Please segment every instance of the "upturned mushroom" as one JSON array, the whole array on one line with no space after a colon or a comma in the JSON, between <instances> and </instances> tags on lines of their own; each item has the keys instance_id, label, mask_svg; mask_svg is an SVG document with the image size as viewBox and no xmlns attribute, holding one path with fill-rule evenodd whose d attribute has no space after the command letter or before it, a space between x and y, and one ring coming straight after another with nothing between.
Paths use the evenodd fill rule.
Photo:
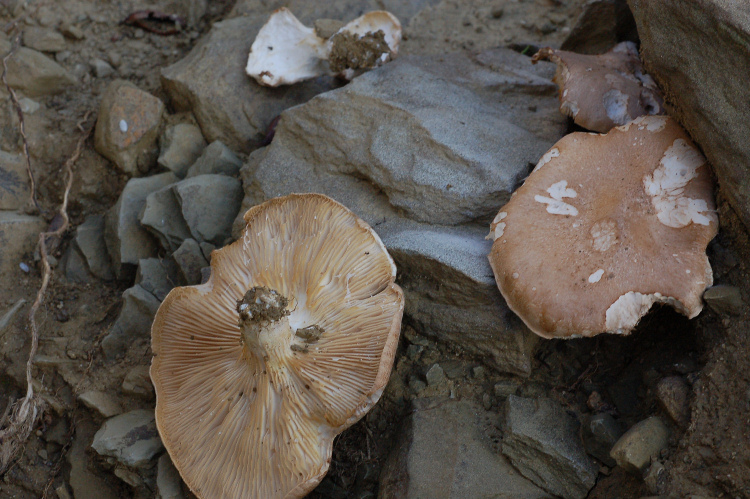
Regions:
<instances>
[{"instance_id":1,"label":"upturned mushroom","mask_svg":"<svg viewBox=\"0 0 750 499\"><path fill-rule=\"evenodd\" d=\"M403 293L394 282L396 267L375 231L342 205L320 194L294 194L253 207L245 215L246 228L238 241L212 254L210 280L202 285L173 289L159 309L152 327L153 360L150 373L156 389L156 422L164 444L187 485L199 498L295 498L304 496L318 484L330 466L333 437L360 419L378 400L389 377L397 345L404 304Z\"/></svg>"},{"instance_id":2,"label":"upturned mushroom","mask_svg":"<svg viewBox=\"0 0 750 499\"><path fill-rule=\"evenodd\" d=\"M324 75L338 75L350 80L358 70L370 69L382 65L397 55L401 37L401 25L396 17L385 11L372 11L346 24L328 38L322 38L313 28L305 27L287 8L280 8L274 12L259 32L251 48L245 72L262 85L272 87L294 83Z\"/></svg>"},{"instance_id":3,"label":"upturned mushroom","mask_svg":"<svg viewBox=\"0 0 750 499\"><path fill-rule=\"evenodd\" d=\"M599 55L587 55L544 47L531 59L533 63L543 60L550 60L558 65L553 80L559 87L560 111L573 119L575 123L589 130L605 133L616 126L623 125L639 116L664 114L662 95L653 79L643 71L636 46L633 42L623 42L613 47L609 52Z\"/></svg>"},{"instance_id":4,"label":"upturned mushroom","mask_svg":"<svg viewBox=\"0 0 750 499\"><path fill-rule=\"evenodd\" d=\"M702 310L701 294L713 281L712 270L704 249L716 233L718 224L712 193L712 180L706 160L681 127L671 118L664 116L643 116L606 134L573 133L558 141L541 159L532 173L492 222L489 238L494 240L489 258L498 286L508 305L535 333L546 338L591 336L604 332L628 334L655 303L665 303L692 319Z\"/></svg>"}]
</instances>

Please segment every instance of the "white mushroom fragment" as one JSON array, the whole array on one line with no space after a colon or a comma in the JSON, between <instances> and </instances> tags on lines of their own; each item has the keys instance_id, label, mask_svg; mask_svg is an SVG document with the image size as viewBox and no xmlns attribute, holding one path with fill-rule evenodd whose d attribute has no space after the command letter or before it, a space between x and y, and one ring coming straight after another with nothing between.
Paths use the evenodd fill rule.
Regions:
<instances>
[{"instance_id":1,"label":"white mushroom fragment","mask_svg":"<svg viewBox=\"0 0 750 499\"><path fill-rule=\"evenodd\" d=\"M305 27L287 8L281 8L274 12L259 32L251 48L246 69L247 74L255 79L259 84L272 87L286 84L290 84L324 75L339 75L351 79L357 71L377 67L392 59L397 53L401 38L401 27L397 18L387 11L376 11L368 13L343 26L328 39L320 37L313 28Z\"/></svg>"},{"instance_id":2,"label":"white mushroom fragment","mask_svg":"<svg viewBox=\"0 0 750 499\"><path fill-rule=\"evenodd\" d=\"M664 113L662 96L654 81L648 74L644 73L637 49L633 42L622 42L603 55L587 55L543 47L532 59L532 63L547 59L557 64L554 80L559 87L560 109L562 113L573 118L575 123L589 130L605 133L616 126L623 125L635 118L645 115L658 115Z\"/></svg>"},{"instance_id":3,"label":"white mushroom fragment","mask_svg":"<svg viewBox=\"0 0 750 499\"><path fill-rule=\"evenodd\" d=\"M701 294L713 283L711 267L705 252L707 245L717 232L718 223L712 195L712 180L706 160L675 120L665 116L643 116L604 135L581 133L569 134L554 145L555 155L547 154L493 222L490 234L494 240L489 259L499 288L511 309L520 316L531 330L545 338L590 336L605 332L628 334L655 303L667 303L691 319L702 310Z\"/></svg>"},{"instance_id":4,"label":"white mushroom fragment","mask_svg":"<svg viewBox=\"0 0 750 499\"><path fill-rule=\"evenodd\" d=\"M246 228L240 240L212 254L210 280L203 285L173 289L161 305L152 328L153 361L150 371L157 393L156 420L163 443L188 486L200 498L299 498L317 486L329 467L334 437L361 418L378 400L389 377L397 345L404 303L402 290L394 283L396 268L376 232L346 208L323 195L309 194L273 199L245 213Z\"/></svg>"}]
</instances>

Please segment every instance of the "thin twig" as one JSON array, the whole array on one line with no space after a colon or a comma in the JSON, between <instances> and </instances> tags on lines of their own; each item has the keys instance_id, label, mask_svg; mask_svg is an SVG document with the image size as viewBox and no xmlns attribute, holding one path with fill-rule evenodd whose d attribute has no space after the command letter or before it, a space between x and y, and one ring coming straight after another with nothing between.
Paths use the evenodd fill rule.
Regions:
<instances>
[{"instance_id":1,"label":"thin twig","mask_svg":"<svg viewBox=\"0 0 750 499\"><path fill-rule=\"evenodd\" d=\"M30 198L29 203L36 213L41 212L36 197L36 184L31 165L28 142L25 130L25 125L24 116L18 99L14 89L9 84L7 80L7 60L12 57L20 45L20 39L21 35L20 33L14 38L10 51L2 58L3 69L1 79L10 95L11 100L16 111L20 125L20 132L23 144L23 149L27 172L29 177L30 185Z\"/></svg>"}]
</instances>

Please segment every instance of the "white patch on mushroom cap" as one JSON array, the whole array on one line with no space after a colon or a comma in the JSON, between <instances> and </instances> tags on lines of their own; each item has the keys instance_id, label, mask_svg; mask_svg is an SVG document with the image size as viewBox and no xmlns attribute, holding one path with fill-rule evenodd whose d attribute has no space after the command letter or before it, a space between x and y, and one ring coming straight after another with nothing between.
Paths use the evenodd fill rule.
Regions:
<instances>
[{"instance_id":1,"label":"white patch on mushroom cap","mask_svg":"<svg viewBox=\"0 0 750 499\"><path fill-rule=\"evenodd\" d=\"M591 274L588 278L588 282L593 284L599 282L604 273L604 269L598 269L598 270Z\"/></svg>"},{"instance_id":2,"label":"white patch on mushroom cap","mask_svg":"<svg viewBox=\"0 0 750 499\"><path fill-rule=\"evenodd\" d=\"M536 171L546 164L552 159L560 156L560 152L558 148L552 148L544 154L535 167L532 171Z\"/></svg>"},{"instance_id":3,"label":"white patch on mushroom cap","mask_svg":"<svg viewBox=\"0 0 750 499\"><path fill-rule=\"evenodd\" d=\"M499 212L493 221L493 224L498 223L507 217L507 212L506 212L500 211L502 212Z\"/></svg>"},{"instance_id":4,"label":"white patch on mushroom cap","mask_svg":"<svg viewBox=\"0 0 750 499\"><path fill-rule=\"evenodd\" d=\"M616 89L614 89L605 93L602 97L602 103L605 109L607 115L614 124L621 125L626 123L632 120L628 112L628 104L629 96Z\"/></svg>"},{"instance_id":5,"label":"white patch on mushroom cap","mask_svg":"<svg viewBox=\"0 0 750 499\"><path fill-rule=\"evenodd\" d=\"M281 8L274 12L266 23L260 30L251 48L245 72L252 77L260 84L268 86L277 86L283 84L289 84L326 74L327 69L324 63L328 56L329 49L322 38L318 37L314 29L304 26L287 8Z\"/></svg>"},{"instance_id":6,"label":"white patch on mushroom cap","mask_svg":"<svg viewBox=\"0 0 750 499\"><path fill-rule=\"evenodd\" d=\"M567 181L563 180L550 186L547 190L551 198L539 195L535 195L534 199L538 202L543 203L548 205L546 209L549 213L553 214L577 216L579 211L573 206L561 200L566 197L574 198L578 196L575 190L571 188L567 188Z\"/></svg>"},{"instance_id":7,"label":"white patch on mushroom cap","mask_svg":"<svg viewBox=\"0 0 750 499\"><path fill-rule=\"evenodd\" d=\"M641 130L645 129L650 132L659 132L666 127L668 117L664 115L645 115L636 118L628 123L624 125L617 127L617 130L625 132L628 131L631 125L636 125L640 131Z\"/></svg>"},{"instance_id":8,"label":"white patch on mushroom cap","mask_svg":"<svg viewBox=\"0 0 750 499\"><path fill-rule=\"evenodd\" d=\"M499 238L503 235L506 223L500 221L507 217L507 212L499 212L493 221L491 225L491 229L489 234L484 238L487 240L495 240Z\"/></svg>"},{"instance_id":9,"label":"white patch on mushroom cap","mask_svg":"<svg viewBox=\"0 0 750 499\"><path fill-rule=\"evenodd\" d=\"M591 228L590 233L593 239L593 246L595 250L602 252L606 251L615 244L616 244L618 239L616 223L612 219L607 219L596 222Z\"/></svg>"},{"instance_id":10,"label":"white patch on mushroom cap","mask_svg":"<svg viewBox=\"0 0 750 499\"><path fill-rule=\"evenodd\" d=\"M628 333L636 326L638 322L650 309L654 303L666 303L670 305L680 312L686 315L684 307L680 301L674 298L661 295L660 293L648 294L643 294L631 291L620 296L607 310L605 315L606 319L605 324L606 330L611 333L621 334Z\"/></svg>"},{"instance_id":11,"label":"white patch on mushroom cap","mask_svg":"<svg viewBox=\"0 0 750 499\"><path fill-rule=\"evenodd\" d=\"M664 154L659 165L653 173L645 176L643 181L646 192L651 196L659 221L665 225L676 228L681 228L693 223L704 225L709 225L715 218L713 214L709 212L706 200L689 198L682 195L687 184L697 176L697 171L706 161L705 157L694 147L681 138L675 140Z\"/></svg>"},{"instance_id":12,"label":"white patch on mushroom cap","mask_svg":"<svg viewBox=\"0 0 750 499\"><path fill-rule=\"evenodd\" d=\"M578 114L580 110L579 106L578 106L577 102L573 101L563 101L560 105L560 110L563 114L575 119Z\"/></svg>"}]
</instances>

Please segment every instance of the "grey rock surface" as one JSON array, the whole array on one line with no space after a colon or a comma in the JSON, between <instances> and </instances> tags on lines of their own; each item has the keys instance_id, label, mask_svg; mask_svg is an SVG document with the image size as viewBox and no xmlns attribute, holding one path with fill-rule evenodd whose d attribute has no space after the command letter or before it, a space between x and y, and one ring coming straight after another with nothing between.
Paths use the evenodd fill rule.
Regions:
<instances>
[{"instance_id":1,"label":"grey rock surface","mask_svg":"<svg viewBox=\"0 0 750 499\"><path fill-rule=\"evenodd\" d=\"M219 174L206 174L185 179L174 186L174 192L182 210L182 214L194 239L212 243L221 247L231 236L233 222L239 212L243 197L242 185L238 179Z\"/></svg>"},{"instance_id":2,"label":"grey rock surface","mask_svg":"<svg viewBox=\"0 0 750 499\"><path fill-rule=\"evenodd\" d=\"M29 26L24 28L23 33L23 43L26 47L42 52L50 52L55 53L65 49L65 40L62 34L54 29L34 26Z\"/></svg>"},{"instance_id":3,"label":"grey rock surface","mask_svg":"<svg viewBox=\"0 0 750 499\"><path fill-rule=\"evenodd\" d=\"M85 259L88 268L92 274L101 279L106 280L110 280L114 279L115 275L112 269L111 263L104 236L104 232L105 222L104 215L95 214L88 216L84 222L76 229L75 242L79 250Z\"/></svg>"},{"instance_id":4,"label":"grey rock surface","mask_svg":"<svg viewBox=\"0 0 750 499\"><path fill-rule=\"evenodd\" d=\"M182 480L179 473L172 462L168 454L166 453L159 458L157 466L157 476L156 480L157 490L157 499L183 499L185 496L182 490Z\"/></svg>"},{"instance_id":5,"label":"grey rock surface","mask_svg":"<svg viewBox=\"0 0 750 499\"><path fill-rule=\"evenodd\" d=\"M109 394L105 392L94 390L89 390L78 395L78 400L83 403L86 407L95 411L100 415L107 418L120 414L122 410L116 399Z\"/></svg>"},{"instance_id":6,"label":"grey rock surface","mask_svg":"<svg viewBox=\"0 0 750 499\"><path fill-rule=\"evenodd\" d=\"M741 314L745 307L739 287L728 285L717 285L709 288L704 292L703 298L709 307L717 313L724 315L737 315Z\"/></svg>"},{"instance_id":7,"label":"grey rock surface","mask_svg":"<svg viewBox=\"0 0 750 499\"><path fill-rule=\"evenodd\" d=\"M126 174L137 176L145 174L155 163L158 153L157 142L164 110L164 105L161 100L142 90L130 82L123 80L116 80L107 87L102 97L95 132L95 149L103 156L111 161Z\"/></svg>"},{"instance_id":8,"label":"grey rock surface","mask_svg":"<svg viewBox=\"0 0 750 499\"><path fill-rule=\"evenodd\" d=\"M638 42L638 35L633 17L628 7L626 0L589 0L581 7L581 13L561 47L562 50L585 54L601 54L606 52L619 42L626 41Z\"/></svg>"},{"instance_id":9,"label":"grey rock surface","mask_svg":"<svg viewBox=\"0 0 750 499\"><path fill-rule=\"evenodd\" d=\"M219 140L215 140L205 148L200 156L190 167L187 173L187 178L199 175L208 174L221 174L229 176L236 176L242 166L242 162L233 151Z\"/></svg>"},{"instance_id":10,"label":"grey rock surface","mask_svg":"<svg viewBox=\"0 0 750 499\"><path fill-rule=\"evenodd\" d=\"M659 417L653 416L634 425L619 439L611 451L610 455L617 463L621 467L632 473L640 475L649 465L653 456L658 456L659 452L668 446L669 429Z\"/></svg>"},{"instance_id":11,"label":"grey rock surface","mask_svg":"<svg viewBox=\"0 0 750 499\"><path fill-rule=\"evenodd\" d=\"M168 172L144 178L136 178L129 180L115 205L109 209L105 217L105 240L112 263L113 269L118 279L129 279L134 273L139 260L155 255L157 247L156 243L152 236L140 223L139 217L145 206L147 196L151 193L177 181L177 177L172 172Z\"/></svg>"},{"instance_id":12,"label":"grey rock surface","mask_svg":"<svg viewBox=\"0 0 750 499\"><path fill-rule=\"evenodd\" d=\"M581 434L583 439L583 443L587 453L611 468L617 464L610 455L611 449L624 432L620 426L610 414L604 413L600 413L589 417L583 421Z\"/></svg>"},{"instance_id":13,"label":"grey rock surface","mask_svg":"<svg viewBox=\"0 0 750 499\"><path fill-rule=\"evenodd\" d=\"M191 232L182 214L181 208L171 184L152 193L147 196L145 205L140 217L141 224L155 236L162 248L171 253L177 249L185 239L191 237Z\"/></svg>"},{"instance_id":14,"label":"grey rock surface","mask_svg":"<svg viewBox=\"0 0 750 499\"><path fill-rule=\"evenodd\" d=\"M173 258L177 266L184 281L189 285L194 285L202 282L202 276L201 269L207 267L208 263L203 255L199 245L194 239L186 239L183 243L173 254Z\"/></svg>"},{"instance_id":15,"label":"grey rock surface","mask_svg":"<svg viewBox=\"0 0 750 499\"><path fill-rule=\"evenodd\" d=\"M123 307L117 319L110 329L108 333L102 340L102 347L107 358L111 360L124 355L132 340L137 337L146 338L150 336L151 324L160 304L158 299L139 285L135 285L123 292Z\"/></svg>"},{"instance_id":16,"label":"grey rock surface","mask_svg":"<svg viewBox=\"0 0 750 499\"><path fill-rule=\"evenodd\" d=\"M699 145L713 167L722 191L747 227L750 227L750 145L747 139L747 111L750 107L750 95L745 78L725 75L750 75L750 10L744 2L730 2L722 0L693 0L689 2L663 2L656 0L628 0L634 15L641 41L641 53L645 67L662 89L671 111Z\"/></svg>"},{"instance_id":17,"label":"grey rock surface","mask_svg":"<svg viewBox=\"0 0 750 499\"><path fill-rule=\"evenodd\" d=\"M73 239L60 260L60 265L64 272L66 279L72 282L83 283L91 282L92 276L85 258L81 252L77 243Z\"/></svg>"},{"instance_id":18,"label":"grey rock surface","mask_svg":"<svg viewBox=\"0 0 750 499\"><path fill-rule=\"evenodd\" d=\"M161 302L175 286L182 284L179 274L179 270L175 262L172 258L149 258L140 260L135 279L135 283L153 295Z\"/></svg>"},{"instance_id":19,"label":"grey rock surface","mask_svg":"<svg viewBox=\"0 0 750 499\"><path fill-rule=\"evenodd\" d=\"M113 457L124 466L139 467L146 465L156 455L164 449L162 442L158 434L153 411L143 410L135 410L115 417L106 421L99 431L95 434L91 447L103 456Z\"/></svg>"},{"instance_id":20,"label":"grey rock surface","mask_svg":"<svg viewBox=\"0 0 750 499\"><path fill-rule=\"evenodd\" d=\"M18 264L24 262L23 257L34 251L38 240L39 233L47 228L47 224L41 218L8 211L0 211L0 274L6 279L23 273Z\"/></svg>"},{"instance_id":21,"label":"grey rock surface","mask_svg":"<svg viewBox=\"0 0 750 499\"><path fill-rule=\"evenodd\" d=\"M123 380L122 387L123 393L136 396L141 397L147 400L153 400L155 397L155 391L149 373L149 366L136 366L130 369Z\"/></svg>"},{"instance_id":22,"label":"grey rock surface","mask_svg":"<svg viewBox=\"0 0 750 499\"><path fill-rule=\"evenodd\" d=\"M60 93L68 87L77 83L75 78L63 67L42 53L27 47L19 47L7 61L7 83L15 90L22 92L25 96L33 98ZM11 48L11 42L0 38L0 53L7 54ZM0 91L4 96L7 92L3 85Z\"/></svg>"},{"instance_id":23,"label":"grey rock surface","mask_svg":"<svg viewBox=\"0 0 750 499\"><path fill-rule=\"evenodd\" d=\"M394 449L385 464L380 476L379 499L442 499L455 498L459 499L491 497L496 498L547 498L551 496L520 475L494 447L492 440L498 436L490 433L494 431L491 414L466 401L431 399L419 399L414 402L414 410L408 419Z\"/></svg>"},{"instance_id":24,"label":"grey rock surface","mask_svg":"<svg viewBox=\"0 0 750 499\"><path fill-rule=\"evenodd\" d=\"M24 206L29 200L30 193L27 169L24 157L20 154L13 154L0 150L0 210L17 210Z\"/></svg>"},{"instance_id":25,"label":"grey rock surface","mask_svg":"<svg viewBox=\"0 0 750 499\"><path fill-rule=\"evenodd\" d=\"M524 476L553 495L569 499L586 497L589 491L595 484L598 468L585 453L579 434L579 426L573 417L567 414L558 402L547 398L531 399L510 395L506 401L503 434L502 452Z\"/></svg>"},{"instance_id":26,"label":"grey rock surface","mask_svg":"<svg viewBox=\"0 0 750 499\"><path fill-rule=\"evenodd\" d=\"M691 389L686 380L681 376L669 376L659 380L654 391L658 404L672 421L682 428L686 428L689 422L690 416L690 401Z\"/></svg>"},{"instance_id":27,"label":"grey rock surface","mask_svg":"<svg viewBox=\"0 0 750 499\"><path fill-rule=\"evenodd\" d=\"M175 125L168 127L160 139L160 154L158 160L158 164L171 171L181 178L185 177L189 168L201 155L206 146L206 143L201 132L200 128L194 125L185 123L180 123Z\"/></svg>"}]
</instances>

